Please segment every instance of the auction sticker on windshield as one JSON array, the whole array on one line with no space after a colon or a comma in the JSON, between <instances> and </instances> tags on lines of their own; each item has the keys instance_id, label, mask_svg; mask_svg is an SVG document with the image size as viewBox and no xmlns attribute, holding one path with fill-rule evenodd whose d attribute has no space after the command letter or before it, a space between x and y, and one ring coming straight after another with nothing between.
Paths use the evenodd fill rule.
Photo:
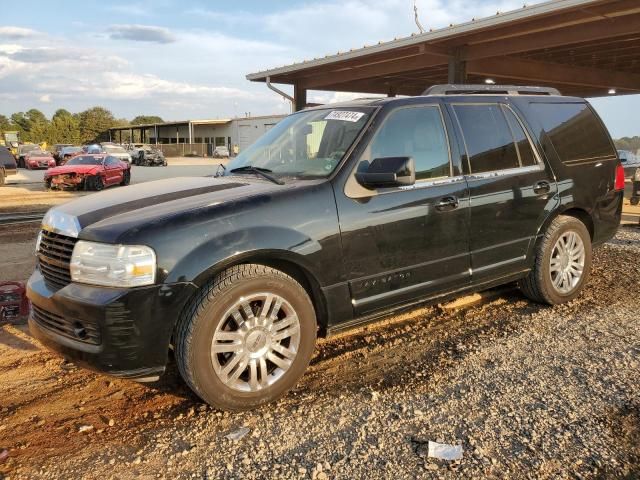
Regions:
<instances>
[{"instance_id":1,"label":"auction sticker on windshield","mask_svg":"<svg viewBox=\"0 0 640 480\"><path fill-rule=\"evenodd\" d=\"M356 122L366 114L362 112L346 111L331 111L325 118L325 120L339 120L351 122Z\"/></svg>"}]
</instances>

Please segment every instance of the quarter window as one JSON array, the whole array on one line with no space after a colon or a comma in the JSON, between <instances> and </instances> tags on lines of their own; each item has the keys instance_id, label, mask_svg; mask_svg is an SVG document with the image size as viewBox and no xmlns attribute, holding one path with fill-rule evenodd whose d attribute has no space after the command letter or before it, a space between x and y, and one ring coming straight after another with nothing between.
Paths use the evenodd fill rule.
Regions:
<instances>
[{"instance_id":1,"label":"quarter window","mask_svg":"<svg viewBox=\"0 0 640 480\"><path fill-rule=\"evenodd\" d=\"M522 126L511 109L502 106L502 109L506 117L518 150L521 166L533 166L537 164L537 161L530 142L524 131Z\"/></svg>"},{"instance_id":2,"label":"quarter window","mask_svg":"<svg viewBox=\"0 0 640 480\"><path fill-rule=\"evenodd\" d=\"M454 105L455 112L464 136L470 167L471 173L481 173L520 167L518 152L508 124L501 107L496 104L484 104L482 105Z\"/></svg>"},{"instance_id":3,"label":"quarter window","mask_svg":"<svg viewBox=\"0 0 640 480\"><path fill-rule=\"evenodd\" d=\"M608 133L593 112L586 103L532 103L531 108L536 114L562 162L595 159L612 156L616 154L612 146Z\"/></svg>"},{"instance_id":4,"label":"quarter window","mask_svg":"<svg viewBox=\"0 0 640 480\"><path fill-rule=\"evenodd\" d=\"M410 157L414 159L417 180L423 180L446 177L451 173L447 138L439 108L435 106L423 106L417 107L401 108L391 113L378 131L369 148L369 160L385 157Z\"/></svg>"}]
</instances>

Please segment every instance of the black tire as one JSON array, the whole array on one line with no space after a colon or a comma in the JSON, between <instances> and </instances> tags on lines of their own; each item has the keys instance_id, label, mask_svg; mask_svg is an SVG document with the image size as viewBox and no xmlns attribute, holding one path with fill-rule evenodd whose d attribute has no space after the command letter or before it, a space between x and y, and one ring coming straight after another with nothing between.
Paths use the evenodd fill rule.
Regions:
<instances>
[{"instance_id":1,"label":"black tire","mask_svg":"<svg viewBox=\"0 0 640 480\"><path fill-rule=\"evenodd\" d=\"M125 186L130 184L130 170L125 170L123 174L123 179L121 183L120 184L121 186Z\"/></svg>"},{"instance_id":2,"label":"black tire","mask_svg":"<svg viewBox=\"0 0 640 480\"><path fill-rule=\"evenodd\" d=\"M640 197L631 197L630 202L630 204L634 206L639 204L640 200Z\"/></svg>"},{"instance_id":3,"label":"black tire","mask_svg":"<svg viewBox=\"0 0 640 480\"><path fill-rule=\"evenodd\" d=\"M17 168L25 168L24 159L21 157L19 157L17 161Z\"/></svg>"},{"instance_id":4,"label":"black tire","mask_svg":"<svg viewBox=\"0 0 640 480\"><path fill-rule=\"evenodd\" d=\"M205 285L185 309L177 324L175 339L175 357L181 376L194 392L207 403L219 409L235 411L246 410L274 401L287 392L299 379L307 368L315 346L317 326L314 307L305 289L295 280L281 271L258 264L245 264L232 267L222 272ZM271 292L285 299L293 308L299 320L299 343L297 353L288 369L273 384L254 391L239 391L228 386L219 378L214 369L211 353L213 337L219 324L226 321L225 313L242 297L246 297L259 292Z\"/></svg>"},{"instance_id":5,"label":"black tire","mask_svg":"<svg viewBox=\"0 0 640 480\"><path fill-rule=\"evenodd\" d=\"M52 188L52 180L53 179L49 178L45 180L45 186L46 190L51 190Z\"/></svg>"},{"instance_id":6,"label":"black tire","mask_svg":"<svg viewBox=\"0 0 640 480\"><path fill-rule=\"evenodd\" d=\"M91 190L100 191L104 189L104 182L101 176L99 175L95 175L97 176L90 177L88 180L88 189Z\"/></svg>"},{"instance_id":7,"label":"black tire","mask_svg":"<svg viewBox=\"0 0 640 480\"><path fill-rule=\"evenodd\" d=\"M528 275L518 283L522 292L530 299L537 302L552 305L568 302L574 299L578 296L589 279L592 261L592 250L591 239L588 229L579 219L571 216L560 215L553 220L538 243L535 248L535 260L534 267ZM574 287L568 293L560 293L553 285L550 269L550 262L553 249L560 236L571 231L575 232L583 242L585 256L582 274Z\"/></svg>"},{"instance_id":8,"label":"black tire","mask_svg":"<svg viewBox=\"0 0 640 480\"><path fill-rule=\"evenodd\" d=\"M0 186L2 186L4 185L6 180L5 171L3 168L0 168Z\"/></svg>"}]
</instances>

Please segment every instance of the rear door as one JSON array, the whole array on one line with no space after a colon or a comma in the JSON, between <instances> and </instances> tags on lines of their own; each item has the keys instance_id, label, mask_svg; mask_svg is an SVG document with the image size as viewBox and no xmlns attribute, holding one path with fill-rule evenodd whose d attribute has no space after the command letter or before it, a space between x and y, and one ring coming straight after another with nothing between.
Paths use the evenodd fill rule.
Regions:
<instances>
[{"instance_id":1,"label":"rear door","mask_svg":"<svg viewBox=\"0 0 640 480\"><path fill-rule=\"evenodd\" d=\"M105 168L107 183L111 185L119 183L122 181L122 168L120 168L120 162L117 158L113 157L107 157L105 161Z\"/></svg>"},{"instance_id":2,"label":"rear door","mask_svg":"<svg viewBox=\"0 0 640 480\"><path fill-rule=\"evenodd\" d=\"M451 98L449 108L457 123L466 155L464 166L470 197L470 239L472 282L479 283L527 269L527 252L546 216L557 203L555 196L557 187L553 173L540 157L523 122L509 104L496 102L479 103L459 102Z\"/></svg>"}]
</instances>

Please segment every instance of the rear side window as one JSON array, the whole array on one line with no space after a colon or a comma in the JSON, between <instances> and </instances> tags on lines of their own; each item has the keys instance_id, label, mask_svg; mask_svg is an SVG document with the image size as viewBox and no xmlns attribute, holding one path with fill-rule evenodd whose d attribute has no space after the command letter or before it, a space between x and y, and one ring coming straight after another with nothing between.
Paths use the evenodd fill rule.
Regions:
<instances>
[{"instance_id":1,"label":"rear side window","mask_svg":"<svg viewBox=\"0 0 640 480\"><path fill-rule=\"evenodd\" d=\"M471 173L481 173L520 167L518 154L511 131L501 107L497 104L469 105L458 104L453 106L463 133L470 165Z\"/></svg>"},{"instance_id":2,"label":"rear side window","mask_svg":"<svg viewBox=\"0 0 640 480\"><path fill-rule=\"evenodd\" d=\"M400 108L391 113L377 133L370 146L370 160L385 157L413 157L416 171L416 180L425 180L450 176L450 166L448 142L439 107L435 106L421 106L417 107Z\"/></svg>"},{"instance_id":3,"label":"rear side window","mask_svg":"<svg viewBox=\"0 0 640 480\"><path fill-rule=\"evenodd\" d=\"M616 154L612 146L607 132L586 103L532 103L531 107L537 116L554 147L561 161L566 162L594 159L612 156Z\"/></svg>"}]
</instances>

